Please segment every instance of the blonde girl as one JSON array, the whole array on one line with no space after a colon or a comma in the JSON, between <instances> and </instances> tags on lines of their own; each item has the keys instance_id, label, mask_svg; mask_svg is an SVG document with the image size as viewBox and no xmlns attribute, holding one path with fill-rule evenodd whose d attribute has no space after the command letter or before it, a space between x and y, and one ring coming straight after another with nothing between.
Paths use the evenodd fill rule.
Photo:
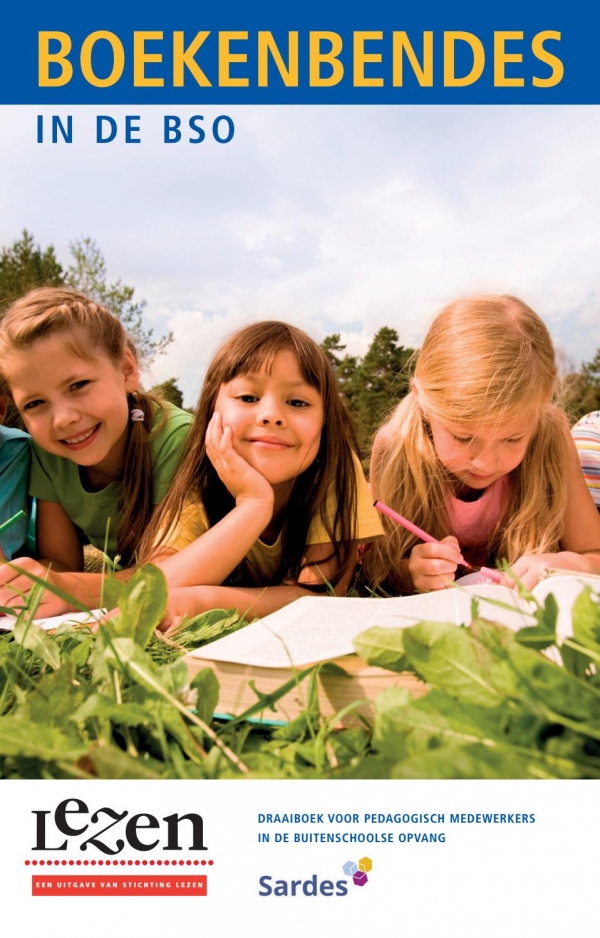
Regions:
<instances>
[{"instance_id":1,"label":"blonde girl","mask_svg":"<svg viewBox=\"0 0 600 938\"><path fill-rule=\"evenodd\" d=\"M367 555L366 564L371 581L395 592L440 589L451 583L462 560L478 565L491 565L505 557L517 577L530 587L537 582L542 567L551 566L581 572L600 573L600 520L585 485L564 413L553 402L557 376L554 348L544 323L526 304L511 296L467 296L449 305L437 316L420 349L411 390L376 436L372 459L372 483L375 496L440 540L441 544L424 544L385 518L386 537Z\"/></svg>"},{"instance_id":2,"label":"blonde girl","mask_svg":"<svg viewBox=\"0 0 600 938\"><path fill-rule=\"evenodd\" d=\"M83 602L96 605L100 594L100 576L83 574L83 545L88 542L104 550L108 530L108 554L119 555L124 566L132 563L155 504L163 498L178 464L192 416L140 390L136 350L117 317L84 295L61 288L39 288L30 292L10 306L0 324L0 369L5 386L11 394L34 444L29 492L37 499L36 535L39 560L15 559L16 564L34 574L46 576L51 566L50 580ZM20 601L14 591L28 592L32 581L6 566L0 569L0 606ZM40 612L50 615L67 610L66 602L47 593Z\"/></svg>"},{"instance_id":3,"label":"blonde girl","mask_svg":"<svg viewBox=\"0 0 600 938\"><path fill-rule=\"evenodd\" d=\"M345 592L355 564L357 543L382 534L359 462L355 435L338 390L333 369L320 347L303 331L285 323L267 321L244 327L225 342L209 365L184 459L168 495L156 514L142 543L142 558L158 562L170 583L170 615L195 614L212 607L235 607L254 616L263 615L312 590Z\"/></svg>"}]
</instances>

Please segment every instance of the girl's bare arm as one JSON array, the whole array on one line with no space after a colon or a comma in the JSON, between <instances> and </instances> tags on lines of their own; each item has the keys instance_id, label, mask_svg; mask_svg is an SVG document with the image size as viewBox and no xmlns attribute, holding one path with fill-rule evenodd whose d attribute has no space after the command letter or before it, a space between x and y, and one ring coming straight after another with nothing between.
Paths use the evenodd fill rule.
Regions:
<instances>
[{"instance_id":1,"label":"girl's bare arm","mask_svg":"<svg viewBox=\"0 0 600 938\"><path fill-rule=\"evenodd\" d=\"M306 551L306 560L312 565L304 568L297 583L263 587L233 587L216 585L196 586L170 590L167 609L167 615L161 627L165 629L180 621L183 616L190 617L215 608L237 609L238 613L251 619L265 616L279 609L300 597L315 595L308 586L314 584L328 582L335 576L335 561L329 559L331 554L331 544L312 545ZM333 593L338 596L345 595L353 575L353 566L349 564L349 568L333 589Z\"/></svg>"}]
</instances>

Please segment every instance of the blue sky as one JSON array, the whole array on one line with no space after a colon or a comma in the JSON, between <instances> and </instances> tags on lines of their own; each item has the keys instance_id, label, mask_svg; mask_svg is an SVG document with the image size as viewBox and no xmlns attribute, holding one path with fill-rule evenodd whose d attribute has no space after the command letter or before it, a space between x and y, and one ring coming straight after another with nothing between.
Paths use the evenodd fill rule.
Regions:
<instances>
[{"instance_id":1,"label":"blue sky","mask_svg":"<svg viewBox=\"0 0 600 938\"><path fill-rule=\"evenodd\" d=\"M378 327L393 325L405 345L418 345L434 313L455 296L475 291L510 292L522 297L544 317L563 355L577 363L592 356L600 343L600 135L597 107L275 107L233 107L225 110L235 122L236 135L230 144L163 144L163 114L205 114L205 124L222 112L211 108L60 108L57 113L74 115L74 142L70 146L35 143L36 116L41 108L1 107L0 167L1 181L0 244L9 245L26 227L43 246L53 243L62 262L68 261L68 243L79 236L93 236L106 256L110 278L131 283L148 302L147 322L159 332L172 328L176 342L154 363L148 383L176 376L190 406L195 402L206 364L218 343L236 327L259 318L283 318L297 323L319 340L332 331L340 332L352 353L363 354ZM135 145L94 143L96 114L140 114L142 143Z\"/></svg>"}]
</instances>

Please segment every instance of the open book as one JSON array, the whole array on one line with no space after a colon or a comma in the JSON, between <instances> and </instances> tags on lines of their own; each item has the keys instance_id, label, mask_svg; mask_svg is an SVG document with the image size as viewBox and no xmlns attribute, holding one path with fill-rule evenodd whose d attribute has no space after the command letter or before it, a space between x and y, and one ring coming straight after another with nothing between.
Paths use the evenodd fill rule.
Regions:
<instances>
[{"instance_id":1,"label":"open book","mask_svg":"<svg viewBox=\"0 0 600 938\"><path fill-rule=\"evenodd\" d=\"M479 615L516 630L535 623L531 615L532 606L510 588L493 584L479 584L399 598L372 598L304 597L234 633L187 654L185 659L192 676L205 667L212 667L220 682L219 711L237 713L256 702L257 696L247 682L253 679L261 693L269 693L307 666L332 659L351 674L347 680L341 674L322 674L320 697L323 713L330 716L346 703L361 697L373 700L384 686L399 684L419 694L427 689L411 674L398 675L380 668L368 667L353 655L353 639L371 626L396 628L410 626L422 620L451 622L458 625L470 623L472 599L479 599ZM571 607L586 584L600 596L600 577L567 574L552 576L538 583L532 593L542 605L550 592L555 596L559 609L557 633L560 640L571 633ZM281 702L280 708L288 720L302 709L302 686L294 688Z\"/></svg>"},{"instance_id":2,"label":"open book","mask_svg":"<svg viewBox=\"0 0 600 938\"><path fill-rule=\"evenodd\" d=\"M74 624L79 623L93 623L99 620L105 610L94 609L87 612L72 612L57 616L34 619L33 624L47 631L54 630L64 623ZM12 631L17 621L16 617L4 615L0 617L0 632L5 631Z\"/></svg>"}]
</instances>

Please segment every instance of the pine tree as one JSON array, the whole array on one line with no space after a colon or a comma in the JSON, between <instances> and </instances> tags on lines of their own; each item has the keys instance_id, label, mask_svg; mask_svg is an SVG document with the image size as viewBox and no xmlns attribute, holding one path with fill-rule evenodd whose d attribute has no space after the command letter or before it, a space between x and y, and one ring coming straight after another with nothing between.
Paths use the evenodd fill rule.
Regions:
<instances>
[{"instance_id":1,"label":"pine tree","mask_svg":"<svg viewBox=\"0 0 600 938\"><path fill-rule=\"evenodd\" d=\"M49 285L57 286L64 283L64 270L55 255L52 245L43 251L36 245L33 236L25 229L20 239L16 241L8 248L3 248L0 254L0 307L5 308L16 299L36 286Z\"/></svg>"},{"instance_id":2,"label":"pine tree","mask_svg":"<svg viewBox=\"0 0 600 938\"><path fill-rule=\"evenodd\" d=\"M581 371L585 384L586 398L585 402L586 412L600 408L600 349L598 349L593 359L582 366Z\"/></svg>"},{"instance_id":3,"label":"pine tree","mask_svg":"<svg viewBox=\"0 0 600 938\"><path fill-rule=\"evenodd\" d=\"M150 389L152 394L175 405L180 408L183 408L183 394L176 382L176 378L170 378L160 384L155 386Z\"/></svg>"},{"instance_id":4,"label":"pine tree","mask_svg":"<svg viewBox=\"0 0 600 938\"><path fill-rule=\"evenodd\" d=\"M354 399L358 390L357 381L357 376L359 365L359 359L355 356L346 355L340 356L335 353L346 351L346 345L342 344L340 334L333 334L326 337L321 346L332 364L336 373L341 394L350 411L354 412Z\"/></svg>"},{"instance_id":5,"label":"pine tree","mask_svg":"<svg viewBox=\"0 0 600 938\"><path fill-rule=\"evenodd\" d=\"M389 412L408 391L410 376L409 363L415 352L398 344L399 338L397 331L388 327L383 327L376 334L364 358L338 354L345 351L346 346L341 343L339 333L328 336L321 345L335 369L342 396L356 422L361 450L365 453L369 452L374 434Z\"/></svg>"},{"instance_id":6,"label":"pine tree","mask_svg":"<svg viewBox=\"0 0 600 938\"><path fill-rule=\"evenodd\" d=\"M143 313L146 306L146 300L134 300L135 288L125 284L120 280L109 283L107 279L106 261L96 242L90 236L73 241L69 246L73 260L67 271L66 280L67 285L83 293L109 309L119 317L128 332L133 338L142 356L149 362L165 351L167 346L173 341L173 333L154 339L154 329L143 329Z\"/></svg>"},{"instance_id":7,"label":"pine tree","mask_svg":"<svg viewBox=\"0 0 600 938\"><path fill-rule=\"evenodd\" d=\"M415 351L398 344L399 336L396 330L388 327L382 327L375 335L369 349L358 368L357 381L359 388L353 399L354 411L358 421L360 443L364 450L370 448L374 433L389 413L408 391L410 376L408 364Z\"/></svg>"}]
</instances>

